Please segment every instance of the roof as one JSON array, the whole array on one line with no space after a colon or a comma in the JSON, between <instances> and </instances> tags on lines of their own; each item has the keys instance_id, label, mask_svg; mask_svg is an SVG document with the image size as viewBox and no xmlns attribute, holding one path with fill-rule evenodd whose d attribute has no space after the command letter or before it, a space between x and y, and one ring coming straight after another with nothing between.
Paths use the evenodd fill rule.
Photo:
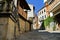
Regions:
<instances>
[{"instance_id":1,"label":"roof","mask_svg":"<svg viewBox=\"0 0 60 40\"><path fill-rule=\"evenodd\" d=\"M29 8L27 1L26 3L26 0L18 0L20 4L20 6L24 9L30 10L30 6Z\"/></svg>"}]
</instances>

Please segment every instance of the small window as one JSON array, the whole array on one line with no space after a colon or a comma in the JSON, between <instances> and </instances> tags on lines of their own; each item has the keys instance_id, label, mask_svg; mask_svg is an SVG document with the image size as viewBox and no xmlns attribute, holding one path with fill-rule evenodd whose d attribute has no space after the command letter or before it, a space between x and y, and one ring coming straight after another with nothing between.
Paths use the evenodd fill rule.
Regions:
<instances>
[{"instance_id":1,"label":"small window","mask_svg":"<svg viewBox=\"0 0 60 40\"><path fill-rule=\"evenodd\" d=\"M43 15L43 10L42 13Z\"/></svg>"},{"instance_id":2,"label":"small window","mask_svg":"<svg viewBox=\"0 0 60 40\"><path fill-rule=\"evenodd\" d=\"M40 14L41 16L41 11Z\"/></svg>"},{"instance_id":3,"label":"small window","mask_svg":"<svg viewBox=\"0 0 60 40\"><path fill-rule=\"evenodd\" d=\"M45 17L46 19L46 14Z\"/></svg>"},{"instance_id":4,"label":"small window","mask_svg":"<svg viewBox=\"0 0 60 40\"><path fill-rule=\"evenodd\" d=\"M0 4L0 10L4 9L3 8L3 4L1 2Z\"/></svg>"},{"instance_id":5,"label":"small window","mask_svg":"<svg viewBox=\"0 0 60 40\"><path fill-rule=\"evenodd\" d=\"M4 2L1 0L0 1L0 12L4 11L3 10Z\"/></svg>"},{"instance_id":6,"label":"small window","mask_svg":"<svg viewBox=\"0 0 60 40\"><path fill-rule=\"evenodd\" d=\"M42 19L44 19L44 16L42 16Z\"/></svg>"},{"instance_id":7,"label":"small window","mask_svg":"<svg viewBox=\"0 0 60 40\"><path fill-rule=\"evenodd\" d=\"M45 13L45 8L44 11Z\"/></svg>"},{"instance_id":8,"label":"small window","mask_svg":"<svg viewBox=\"0 0 60 40\"><path fill-rule=\"evenodd\" d=\"M26 11L25 11L26 13L28 12Z\"/></svg>"}]
</instances>

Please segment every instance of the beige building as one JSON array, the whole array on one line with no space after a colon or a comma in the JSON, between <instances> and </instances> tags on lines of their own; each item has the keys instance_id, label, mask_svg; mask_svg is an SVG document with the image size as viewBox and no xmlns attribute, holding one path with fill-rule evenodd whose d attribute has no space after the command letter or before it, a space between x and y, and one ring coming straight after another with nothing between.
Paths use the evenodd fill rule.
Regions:
<instances>
[{"instance_id":1,"label":"beige building","mask_svg":"<svg viewBox=\"0 0 60 40\"><path fill-rule=\"evenodd\" d=\"M53 16L54 16L56 28L56 30L60 30L60 0L45 0L44 3L45 1L46 8L48 15Z\"/></svg>"}]
</instances>

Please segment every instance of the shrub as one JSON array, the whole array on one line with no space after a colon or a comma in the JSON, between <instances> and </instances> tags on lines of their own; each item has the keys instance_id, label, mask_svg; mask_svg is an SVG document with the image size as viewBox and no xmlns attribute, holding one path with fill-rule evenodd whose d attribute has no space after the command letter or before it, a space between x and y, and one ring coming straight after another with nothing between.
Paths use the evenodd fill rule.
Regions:
<instances>
[{"instance_id":1,"label":"shrub","mask_svg":"<svg viewBox=\"0 0 60 40\"><path fill-rule=\"evenodd\" d=\"M47 17L44 21L44 23L45 27L50 25L51 24L49 23L54 21L54 17L49 17L51 16Z\"/></svg>"}]
</instances>

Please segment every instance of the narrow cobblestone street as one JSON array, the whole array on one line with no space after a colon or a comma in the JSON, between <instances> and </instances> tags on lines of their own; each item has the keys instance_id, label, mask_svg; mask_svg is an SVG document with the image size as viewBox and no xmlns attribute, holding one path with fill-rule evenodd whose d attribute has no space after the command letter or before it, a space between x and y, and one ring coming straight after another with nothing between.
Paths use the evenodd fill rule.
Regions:
<instances>
[{"instance_id":1,"label":"narrow cobblestone street","mask_svg":"<svg viewBox=\"0 0 60 40\"><path fill-rule=\"evenodd\" d=\"M0 40L60 40L60 0L0 0Z\"/></svg>"},{"instance_id":2,"label":"narrow cobblestone street","mask_svg":"<svg viewBox=\"0 0 60 40\"><path fill-rule=\"evenodd\" d=\"M22 34L15 40L60 40L60 33L54 33L44 32L32 31L33 32L24 33L26 34Z\"/></svg>"}]
</instances>

